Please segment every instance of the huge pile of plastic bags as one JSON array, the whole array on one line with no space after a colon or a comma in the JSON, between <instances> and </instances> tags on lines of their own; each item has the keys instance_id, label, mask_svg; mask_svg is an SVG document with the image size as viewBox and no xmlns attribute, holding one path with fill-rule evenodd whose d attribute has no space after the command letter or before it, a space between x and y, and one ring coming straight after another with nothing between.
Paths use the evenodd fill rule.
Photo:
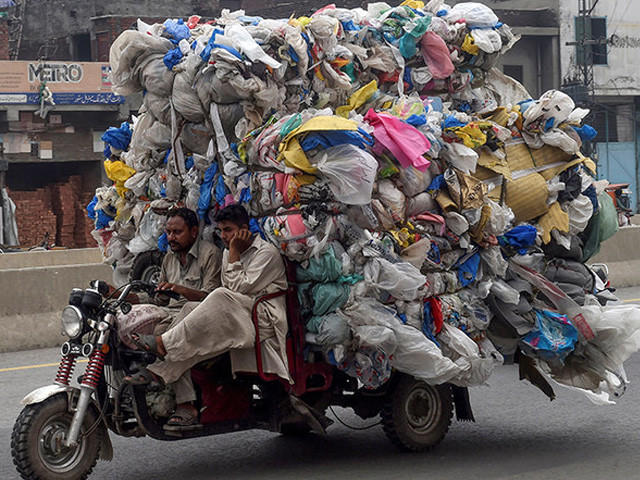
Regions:
<instances>
[{"instance_id":1,"label":"huge pile of plastic bags","mask_svg":"<svg viewBox=\"0 0 640 480\"><path fill-rule=\"evenodd\" d=\"M299 298L310 347L371 389L384 384L394 367L434 384L448 382L463 386L484 385L496 365L513 358L520 364L520 374L554 397L548 378L588 393L594 400L605 402L625 386L622 364L640 345L640 314L635 307L600 307L594 299L595 279L584 263L618 227L612 203L594 177L595 164L579 152L583 141L596 133L580 122L587 113L560 91L551 91L532 101L521 86L493 69L497 56L518 40L489 8L479 3L446 4L409 0L394 8L382 2L350 10L328 6L307 17L272 20L226 11L215 21L203 23L198 16L151 25L139 21L137 30L126 30L112 45L110 59L114 89L118 94L144 93L144 105L133 122L105 132L105 169L114 186L99 188L89 208L106 261L116 265L116 275L126 270L137 253L165 247L162 210L181 203L195 210L203 220L205 237L213 236L212 216L219 209L234 202L246 205L252 216L252 230L272 242L297 268Z\"/></svg>"}]
</instances>

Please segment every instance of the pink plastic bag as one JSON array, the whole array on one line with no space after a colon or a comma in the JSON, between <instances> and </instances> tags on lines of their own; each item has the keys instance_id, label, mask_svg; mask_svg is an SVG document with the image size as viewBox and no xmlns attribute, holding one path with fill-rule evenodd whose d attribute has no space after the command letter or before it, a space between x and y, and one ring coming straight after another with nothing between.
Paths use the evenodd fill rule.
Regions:
<instances>
[{"instance_id":1,"label":"pink plastic bag","mask_svg":"<svg viewBox=\"0 0 640 480\"><path fill-rule=\"evenodd\" d=\"M421 52L425 62L432 74L434 79L444 79L448 77L454 72L455 68L451 60L448 48L444 40L436 33L432 31L426 31L420 42Z\"/></svg>"},{"instance_id":2,"label":"pink plastic bag","mask_svg":"<svg viewBox=\"0 0 640 480\"><path fill-rule=\"evenodd\" d=\"M427 170L431 162L422 155L431 149L431 144L427 138L419 131L414 127L391 115L382 113L377 113L371 108L365 116L365 120L374 127L374 136L378 142L374 148L374 151L381 146L386 147L400 163L405 168L411 165L423 172Z\"/></svg>"}]
</instances>

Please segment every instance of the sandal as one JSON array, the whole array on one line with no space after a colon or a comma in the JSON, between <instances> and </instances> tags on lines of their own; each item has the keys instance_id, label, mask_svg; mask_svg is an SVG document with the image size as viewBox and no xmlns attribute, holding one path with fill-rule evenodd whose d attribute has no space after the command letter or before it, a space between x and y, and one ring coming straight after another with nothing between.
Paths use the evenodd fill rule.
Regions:
<instances>
[{"instance_id":1,"label":"sandal","mask_svg":"<svg viewBox=\"0 0 640 480\"><path fill-rule=\"evenodd\" d=\"M175 430L195 428L199 427L198 419L199 415L197 410L193 410L183 407L178 407L176 410L166 423L164 427L167 430Z\"/></svg>"},{"instance_id":2,"label":"sandal","mask_svg":"<svg viewBox=\"0 0 640 480\"><path fill-rule=\"evenodd\" d=\"M160 386L164 383L160 378L144 367L139 367L138 372L134 374L126 376L123 381L131 385L138 386L152 385L155 386Z\"/></svg>"},{"instance_id":3,"label":"sandal","mask_svg":"<svg viewBox=\"0 0 640 480\"><path fill-rule=\"evenodd\" d=\"M158 345L156 341L156 337L153 335L140 335L133 332L130 336L131 341L141 349L150 353L151 353L161 360L164 360L165 355L161 354L158 349Z\"/></svg>"}]
</instances>

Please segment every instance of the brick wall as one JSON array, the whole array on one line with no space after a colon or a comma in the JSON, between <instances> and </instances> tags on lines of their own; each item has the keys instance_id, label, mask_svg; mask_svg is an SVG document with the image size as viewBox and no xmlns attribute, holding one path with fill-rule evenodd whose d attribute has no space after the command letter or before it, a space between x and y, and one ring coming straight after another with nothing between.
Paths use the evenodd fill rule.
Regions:
<instances>
[{"instance_id":1,"label":"brick wall","mask_svg":"<svg viewBox=\"0 0 640 480\"><path fill-rule=\"evenodd\" d=\"M9 60L9 34L8 23L6 18L0 18L0 60Z\"/></svg>"},{"instance_id":2,"label":"brick wall","mask_svg":"<svg viewBox=\"0 0 640 480\"><path fill-rule=\"evenodd\" d=\"M76 248L84 248L93 247L97 245L91 234L93 223L86 215L86 206L93 197L93 192L83 192L82 177L78 175L73 175L64 182L54 183L45 187L32 190L19 191L13 190L8 193L16 206L16 216L20 244L24 246L31 246L41 243L48 232L48 243L61 247Z\"/></svg>"},{"instance_id":3,"label":"brick wall","mask_svg":"<svg viewBox=\"0 0 640 480\"><path fill-rule=\"evenodd\" d=\"M109 50L111 45L121 33L136 24L138 17L134 16L109 16L107 17L100 17L92 20L94 24L92 29L95 33L95 42L92 46L92 61L109 62ZM140 17L145 22L151 24L164 22L167 18L155 17Z\"/></svg>"}]
</instances>

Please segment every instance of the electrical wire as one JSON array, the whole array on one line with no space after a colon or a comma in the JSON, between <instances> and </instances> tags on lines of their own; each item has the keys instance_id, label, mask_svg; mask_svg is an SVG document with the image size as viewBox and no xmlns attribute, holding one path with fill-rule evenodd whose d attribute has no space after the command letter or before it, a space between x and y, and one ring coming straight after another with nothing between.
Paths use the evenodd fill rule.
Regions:
<instances>
[{"instance_id":1,"label":"electrical wire","mask_svg":"<svg viewBox=\"0 0 640 480\"><path fill-rule=\"evenodd\" d=\"M615 28L614 32L609 36L609 38L613 37L616 33L622 24L622 20L623 20L631 5L633 0L628 0L628 4L620 18L620 20ZM611 17L613 18L616 10L620 2L616 1L618 2L615 2L614 10L612 13Z\"/></svg>"},{"instance_id":2,"label":"electrical wire","mask_svg":"<svg viewBox=\"0 0 640 480\"><path fill-rule=\"evenodd\" d=\"M329 406L329 408L336 420L344 426L350 429L359 431L362 430L366 430L377 426L381 424L382 420L374 424L363 427L356 427L349 425L339 418L332 406Z\"/></svg>"},{"instance_id":3,"label":"electrical wire","mask_svg":"<svg viewBox=\"0 0 640 480\"><path fill-rule=\"evenodd\" d=\"M599 1L600 0L596 0L587 13L587 15L591 15L591 14L597 5Z\"/></svg>"}]
</instances>

